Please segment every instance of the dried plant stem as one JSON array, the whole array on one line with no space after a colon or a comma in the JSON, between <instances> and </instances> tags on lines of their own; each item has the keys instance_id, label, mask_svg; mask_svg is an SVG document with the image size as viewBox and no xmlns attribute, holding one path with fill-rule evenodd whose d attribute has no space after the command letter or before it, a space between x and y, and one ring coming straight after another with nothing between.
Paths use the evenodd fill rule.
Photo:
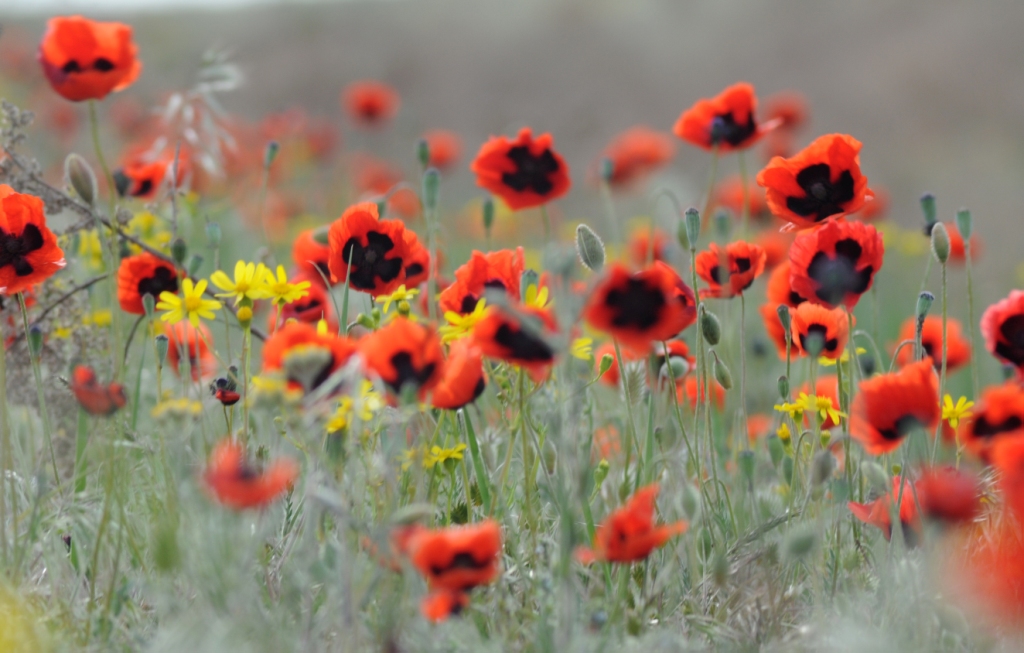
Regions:
<instances>
[{"instance_id":1,"label":"dried plant stem","mask_svg":"<svg viewBox=\"0 0 1024 653\"><path fill-rule=\"evenodd\" d=\"M52 440L52 430L50 422L50 417L46 402L42 379L39 357L36 352L32 351L31 340L29 336L29 325L28 314L23 293L17 293L17 299L20 308L27 340L29 354L35 382L45 441L49 450L55 481L59 490L61 486L61 482L56 459L55 451Z\"/></svg>"}]
</instances>

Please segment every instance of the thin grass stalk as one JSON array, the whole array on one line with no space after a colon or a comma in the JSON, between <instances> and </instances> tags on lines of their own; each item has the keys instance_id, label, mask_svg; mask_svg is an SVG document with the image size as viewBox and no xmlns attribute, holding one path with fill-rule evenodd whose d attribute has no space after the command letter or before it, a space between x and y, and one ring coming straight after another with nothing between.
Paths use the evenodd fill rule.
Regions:
<instances>
[{"instance_id":1,"label":"thin grass stalk","mask_svg":"<svg viewBox=\"0 0 1024 653\"><path fill-rule=\"evenodd\" d=\"M49 451L55 480L59 491L61 487L61 482L56 459L55 451L52 440L52 429L44 391L39 358L36 352L32 352L31 339L29 333L30 329L27 310L23 293L17 293L17 299L22 316L31 365L35 382L39 407L43 428L45 441Z\"/></svg>"},{"instance_id":2,"label":"thin grass stalk","mask_svg":"<svg viewBox=\"0 0 1024 653\"><path fill-rule=\"evenodd\" d=\"M8 470L12 469L9 415L9 409L7 391L6 338L3 332L3 320L0 320L0 551L2 555L5 568L9 565L7 527L7 504ZM12 498L14 493L11 486L11 492Z\"/></svg>"},{"instance_id":3,"label":"thin grass stalk","mask_svg":"<svg viewBox=\"0 0 1024 653\"><path fill-rule=\"evenodd\" d=\"M938 399L941 405L944 396L947 372L947 357L948 353L947 338L948 317L947 312L947 263L941 262L941 300L942 322L942 351ZM940 416L936 429L931 454L931 463L934 464L936 459L940 441L943 421Z\"/></svg>"}]
</instances>

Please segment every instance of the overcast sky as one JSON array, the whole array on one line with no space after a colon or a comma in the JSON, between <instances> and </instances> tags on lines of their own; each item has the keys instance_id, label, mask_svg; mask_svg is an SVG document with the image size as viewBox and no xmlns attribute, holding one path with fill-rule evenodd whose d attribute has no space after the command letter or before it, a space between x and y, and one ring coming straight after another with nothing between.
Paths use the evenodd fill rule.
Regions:
<instances>
[{"instance_id":1,"label":"overcast sky","mask_svg":"<svg viewBox=\"0 0 1024 653\"><path fill-rule=\"evenodd\" d=\"M92 11L103 12L114 10L144 11L149 10L157 11L188 8L219 8L258 4L283 4L312 3L318 0L0 0L0 16L9 12L21 14L52 13L66 13L73 12L88 13ZM350 2L355 0L322 0L326 2Z\"/></svg>"}]
</instances>

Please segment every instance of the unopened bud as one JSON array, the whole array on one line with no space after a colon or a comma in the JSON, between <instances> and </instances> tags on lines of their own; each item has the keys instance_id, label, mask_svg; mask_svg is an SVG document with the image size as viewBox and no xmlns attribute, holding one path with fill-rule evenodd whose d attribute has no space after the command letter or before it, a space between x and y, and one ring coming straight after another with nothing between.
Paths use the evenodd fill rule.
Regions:
<instances>
[{"instance_id":1,"label":"unopened bud","mask_svg":"<svg viewBox=\"0 0 1024 653\"><path fill-rule=\"evenodd\" d=\"M727 390L731 389L733 384L731 373L726 365L718 357L717 352L712 351L713 361L713 372L716 379L720 385Z\"/></svg>"},{"instance_id":2,"label":"unopened bud","mask_svg":"<svg viewBox=\"0 0 1024 653\"><path fill-rule=\"evenodd\" d=\"M42 348L43 338L43 333L41 329L38 325L33 325L29 328L28 335L28 342L31 355L33 359L38 359Z\"/></svg>"},{"instance_id":3,"label":"unopened bud","mask_svg":"<svg viewBox=\"0 0 1024 653\"><path fill-rule=\"evenodd\" d=\"M521 294L521 301L525 301L526 293L530 286L536 286L538 290L540 289L539 284L539 275L534 269L527 269L522 273L520 282Z\"/></svg>"},{"instance_id":4,"label":"unopened bud","mask_svg":"<svg viewBox=\"0 0 1024 653\"><path fill-rule=\"evenodd\" d=\"M701 230L701 220L700 215L697 209L691 207L686 210L684 214L685 227L685 231L687 239L687 247L691 252L696 250Z\"/></svg>"},{"instance_id":5,"label":"unopened bud","mask_svg":"<svg viewBox=\"0 0 1024 653\"><path fill-rule=\"evenodd\" d=\"M791 321L790 308L784 304L780 304L776 310L779 320L784 329L788 341L791 336Z\"/></svg>"},{"instance_id":6,"label":"unopened bud","mask_svg":"<svg viewBox=\"0 0 1024 653\"><path fill-rule=\"evenodd\" d=\"M212 247L217 247L220 245L222 238L222 231L218 222L208 222L206 225L206 234L208 242Z\"/></svg>"},{"instance_id":7,"label":"unopened bud","mask_svg":"<svg viewBox=\"0 0 1024 653\"><path fill-rule=\"evenodd\" d=\"M794 472L794 459L790 456L783 457L782 466L782 476L787 485L792 485L792 483Z\"/></svg>"},{"instance_id":8,"label":"unopened bud","mask_svg":"<svg viewBox=\"0 0 1024 653\"><path fill-rule=\"evenodd\" d=\"M920 198L920 204L923 214L926 226L927 227L934 224L937 220L936 203L935 196L931 193L925 193Z\"/></svg>"},{"instance_id":9,"label":"unopened bud","mask_svg":"<svg viewBox=\"0 0 1024 653\"><path fill-rule=\"evenodd\" d=\"M494 198L488 197L484 200L482 207L482 220L485 232L489 235L494 222L495 212L495 207L493 199Z\"/></svg>"},{"instance_id":10,"label":"unopened bud","mask_svg":"<svg viewBox=\"0 0 1024 653\"><path fill-rule=\"evenodd\" d=\"M603 243L599 237L590 227L582 223L578 225L576 232L576 246L578 255L581 262L588 270L600 272L603 267L605 260L605 251Z\"/></svg>"},{"instance_id":11,"label":"unopened bud","mask_svg":"<svg viewBox=\"0 0 1024 653\"><path fill-rule=\"evenodd\" d=\"M426 169L429 165L430 161L430 149L429 144L426 139L421 138L417 143L417 158L422 168Z\"/></svg>"},{"instance_id":12,"label":"unopened bud","mask_svg":"<svg viewBox=\"0 0 1024 653\"><path fill-rule=\"evenodd\" d=\"M361 326L369 330L373 330L376 328L376 324L372 317L363 313L359 313L356 318L356 322Z\"/></svg>"},{"instance_id":13,"label":"unopened bud","mask_svg":"<svg viewBox=\"0 0 1024 653\"><path fill-rule=\"evenodd\" d=\"M957 228L966 246L972 235L973 231L973 221L971 212L965 208L961 208L956 215L956 222Z\"/></svg>"},{"instance_id":14,"label":"unopened bud","mask_svg":"<svg viewBox=\"0 0 1024 653\"><path fill-rule=\"evenodd\" d=\"M872 489L879 492L885 492L891 489L891 483L883 467L879 464L873 461L865 461L860 464L860 469L864 476L868 481Z\"/></svg>"},{"instance_id":15,"label":"unopened bud","mask_svg":"<svg viewBox=\"0 0 1024 653\"><path fill-rule=\"evenodd\" d=\"M172 242L171 249L172 257L179 266L183 266L185 260L188 253L188 248L186 243L183 238L178 237Z\"/></svg>"},{"instance_id":16,"label":"unopened bud","mask_svg":"<svg viewBox=\"0 0 1024 653\"><path fill-rule=\"evenodd\" d=\"M440 182L440 172L435 168L428 168L424 173L422 181L423 191L423 199L425 208L430 211L434 211L436 209L438 202Z\"/></svg>"},{"instance_id":17,"label":"unopened bud","mask_svg":"<svg viewBox=\"0 0 1024 653\"><path fill-rule=\"evenodd\" d=\"M790 386L788 377L785 375L780 375L778 379L777 385L780 397L783 399L788 399L790 391Z\"/></svg>"},{"instance_id":18,"label":"unopened bud","mask_svg":"<svg viewBox=\"0 0 1024 653\"><path fill-rule=\"evenodd\" d=\"M931 249L936 258L940 263L945 264L949 258L950 250L950 241L948 232L946 226L942 223L936 223L931 232Z\"/></svg>"},{"instance_id":19,"label":"unopened bud","mask_svg":"<svg viewBox=\"0 0 1024 653\"><path fill-rule=\"evenodd\" d=\"M189 276L195 277L198 272L204 260L202 256L198 254L193 254L190 260L187 268Z\"/></svg>"},{"instance_id":20,"label":"unopened bud","mask_svg":"<svg viewBox=\"0 0 1024 653\"><path fill-rule=\"evenodd\" d=\"M96 177L92 169L82 156L71 152L66 158L64 167L66 182L87 205L93 206L98 193Z\"/></svg>"},{"instance_id":21,"label":"unopened bud","mask_svg":"<svg viewBox=\"0 0 1024 653\"><path fill-rule=\"evenodd\" d=\"M674 356L667 359L662 366L659 374L661 378L679 380L683 378L688 372L690 367L688 362L684 357Z\"/></svg>"},{"instance_id":22,"label":"unopened bud","mask_svg":"<svg viewBox=\"0 0 1024 653\"><path fill-rule=\"evenodd\" d=\"M557 450L551 438L547 438L542 448L541 455L545 468L549 474L554 475L557 470Z\"/></svg>"},{"instance_id":23,"label":"unopened bud","mask_svg":"<svg viewBox=\"0 0 1024 653\"><path fill-rule=\"evenodd\" d=\"M894 463L896 464L892 464L891 468L893 475L899 475L902 471L902 465L898 463Z\"/></svg>"},{"instance_id":24,"label":"unopened bud","mask_svg":"<svg viewBox=\"0 0 1024 653\"><path fill-rule=\"evenodd\" d=\"M266 146L264 156L264 167L269 168L278 154L280 147L278 141L270 140Z\"/></svg>"},{"instance_id":25,"label":"unopened bud","mask_svg":"<svg viewBox=\"0 0 1024 653\"><path fill-rule=\"evenodd\" d=\"M927 291L924 291L919 294L916 307L916 314L919 321L923 321L930 309L935 298L933 294Z\"/></svg>"},{"instance_id":26,"label":"unopened bud","mask_svg":"<svg viewBox=\"0 0 1024 653\"><path fill-rule=\"evenodd\" d=\"M147 293L142 296L142 302L144 310L144 314L147 316L152 317L155 311L155 305L156 301L154 297L151 293Z\"/></svg>"},{"instance_id":27,"label":"unopened bud","mask_svg":"<svg viewBox=\"0 0 1024 653\"><path fill-rule=\"evenodd\" d=\"M717 345L720 340L721 334L721 327L718 318L712 313L706 309L702 302L698 309L700 327L705 340L712 346Z\"/></svg>"},{"instance_id":28,"label":"unopened bud","mask_svg":"<svg viewBox=\"0 0 1024 653\"><path fill-rule=\"evenodd\" d=\"M609 370L613 363L614 359L612 355L606 353L602 357L600 361L599 368L599 376L603 375Z\"/></svg>"},{"instance_id":29,"label":"unopened bud","mask_svg":"<svg viewBox=\"0 0 1024 653\"><path fill-rule=\"evenodd\" d=\"M785 448L781 440L778 436L773 434L767 438L768 449L773 466L777 469L783 458L785 453Z\"/></svg>"},{"instance_id":30,"label":"unopened bud","mask_svg":"<svg viewBox=\"0 0 1024 653\"><path fill-rule=\"evenodd\" d=\"M608 157L601 159L600 170L601 179L606 183L610 183L614 175L615 169L614 162Z\"/></svg>"},{"instance_id":31,"label":"unopened bud","mask_svg":"<svg viewBox=\"0 0 1024 653\"><path fill-rule=\"evenodd\" d=\"M829 480L836 467L836 462L834 457L830 451L825 450L817 453L814 458L812 464L812 473L811 475L812 485L817 486L822 484Z\"/></svg>"},{"instance_id":32,"label":"unopened bud","mask_svg":"<svg viewBox=\"0 0 1024 653\"><path fill-rule=\"evenodd\" d=\"M606 459L602 459L594 469L594 477L595 487L599 487L604 481L608 475L610 470L610 465Z\"/></svg>"},{"instance_id":33,"label":"unopened bud","mask_svg":"<svg viewBox=\"0 0 1024 653\"><path fill-rule=\"evenodd\" d=\"M243 306L238 309L236 316L238 320L243 327L248 325L251 321L253 317L253 312L251 307L247 306Z\"/></svg>"},{"instance_id":34,"label":"unopened bud","mask_svg":"<svg viewBox=\"0 0 1024 653\"><path fill-rule=\"evenodd\" d=\"M160 334L155 337L155 343L158 365L159 367L163 367L166 358L169 342L167 335Z\"/></svg>"},{"instance_id":35,"label":"unopened bud","mask_svg":"<svg viewBox=\"0 0 1024 653\"><path fill-rule=\"evenodd\" d=\"M743 477L749 485L753 482L756 459L753 451L748 449L739 452L737 460L739 468Z\"/></svg>"},{"instance_id":36,"label":"unopened bud","mask_svg":"<svg viewBox=\"0 0 1024 653\"><path fill-rule=\"evenodd\" d=\"M713 557L712 564L712 577L716 585L720 587L724 586L728 579L729 575L730 567L727 556L721 551L716 551Z\"/></svg>"}]
</instances>

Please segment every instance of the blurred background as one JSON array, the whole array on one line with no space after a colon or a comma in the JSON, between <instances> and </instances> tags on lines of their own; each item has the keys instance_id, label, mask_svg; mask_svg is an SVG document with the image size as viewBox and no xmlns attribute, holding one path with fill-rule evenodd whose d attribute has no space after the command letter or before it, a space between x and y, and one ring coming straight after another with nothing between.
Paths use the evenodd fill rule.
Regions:
<instances>
[{"instance_id":1,"label":"blurred background","mask_svg":"<svg viewBox=\"0 0 1024 653\"><path fill-rule=\"evenodd\" d=\"M464 141L463 163L445 180L445 201L458 204L480 195L467 168L469 159L488 134L510 133L524 125L552 133L573 172L574 190L558 206L567 218L602 220L603 203L589 176L610 137L639 122L667 132L682 109L740 79L753 83L762 97L790 88L805 95L812 114L798 147L822 133L844 131L863 141L862 165L872 185L886 188L890 198L889 217L909 229L921 225L918 197L926 190L937 194L940 220L951 221L959 207L970 207L985 248L977 269L984 301L1000 296L1019 281L1021 196L1024 185L1024 40L1024 3L1012 0L972 3L949 0L842 2L707 0L439 0L249 3L242 0L102 1L4 0L0 11L9 44L14 37L34 48L50 14L74 12L133 24L145 69L140 81L127 92L145 102L159 102L169 89L185 89L193 82L202 53L211 45L228 51L247 76L246 84L223 99L228 109L253 119L296 106L338 122L346 148L372 148L414 171L416 138L428 128L458 131ZM339 101L340 88L360 77L385 80L400 91L403 106L391 132L369 136L346 130ZM674 162L655 182L675 187L685 205L698 205L711 156L679 142ZM623 212L644 213L649 193L622 200ZM735 157L723 160L723 173L735 172Z\"/></svg>"}]
</instances>

